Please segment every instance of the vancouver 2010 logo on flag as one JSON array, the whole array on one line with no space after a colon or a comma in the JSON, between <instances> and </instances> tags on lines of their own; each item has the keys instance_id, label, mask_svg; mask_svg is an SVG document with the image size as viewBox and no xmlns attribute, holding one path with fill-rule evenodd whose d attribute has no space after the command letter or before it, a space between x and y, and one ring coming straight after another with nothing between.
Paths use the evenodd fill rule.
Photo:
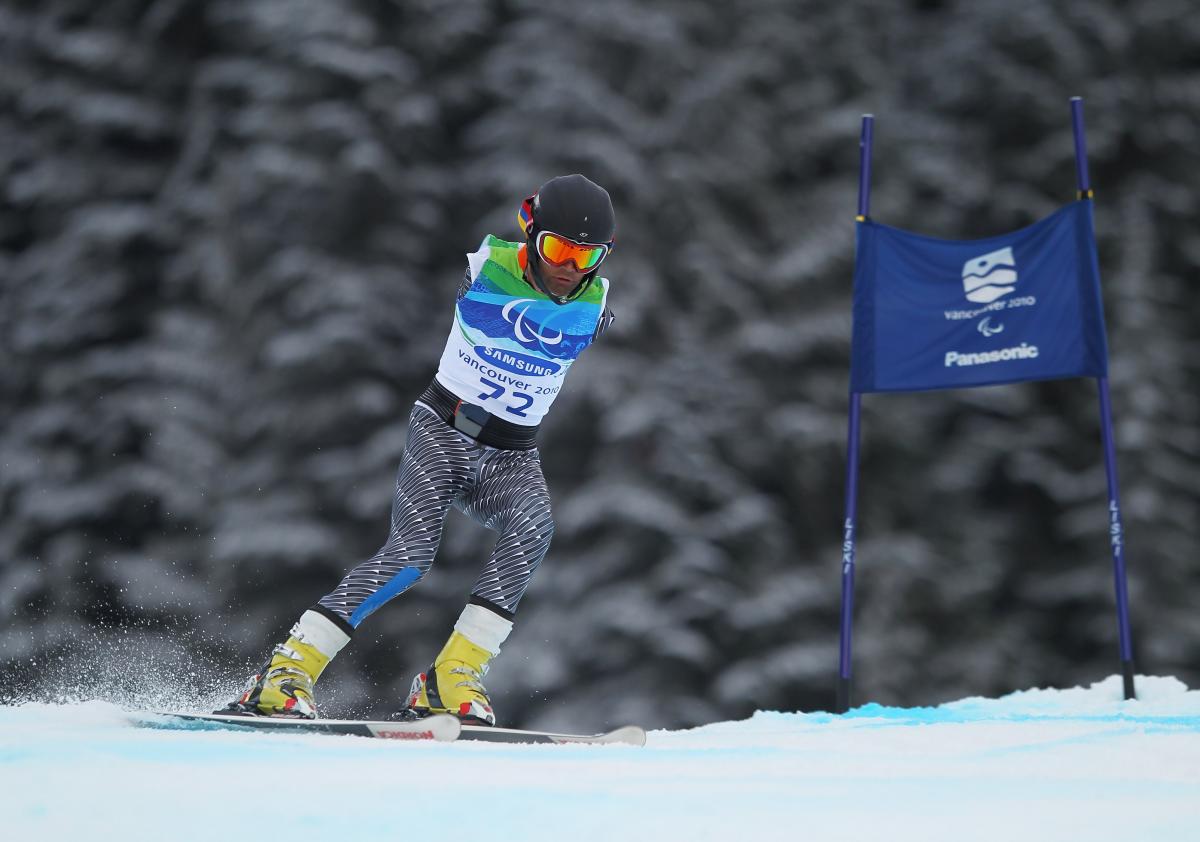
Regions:
<instances>
[{"instance_id":1,"label":"vancouver 2010 logo on flag","mask_svg":"<svg viewBox=\"0 0 1200 842\"><path fill-rule=\"evenodd\" d=\"M1011 247L1007 247L973 258L965 262L962 272L963 287L968 301L986 304L1014 291L1017 278L1016 264Z\"/></svg>"},{"instance_id":2,"label":"vancouver 2010 logo on flag","mask_svg":"<svg viewBox=\"0 0 1200 842\"><path fill-rule=\"evenodd\" d=\"M1022 295L1005 298L1015 291L1018 278L1013 246L1003 248L972 257L962 264L961 276L964 295L967 300L981 306L970 309L949 308L943 311L946 320L973 320L983 316L975 325L977 332L987 339L1005 332L1005 324L998 319L998 312L1037 305L1037 297L1032 295ZM967 358L959 356L959 360Z\"/></svg>"}]
</instances>

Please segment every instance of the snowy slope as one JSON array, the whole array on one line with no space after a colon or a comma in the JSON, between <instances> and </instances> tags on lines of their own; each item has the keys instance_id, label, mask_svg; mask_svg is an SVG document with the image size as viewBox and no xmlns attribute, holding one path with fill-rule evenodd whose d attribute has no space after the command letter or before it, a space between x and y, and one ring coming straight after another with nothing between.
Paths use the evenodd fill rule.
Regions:
<instances>
[{"instance_id":1,"label":"snowy slope","mask_svg":"<svg viewBox=\"0 0 1200 842\"><path fill-rule=\"evenodd\" d=\"M846 715L769 713L686 731L651 733L646 748L397 743L343 737L147 730L130 727L120 707L100 701L66 705L31 703L0 707L0 814L6 840L73 837L121 840L314 839L525 840L806 839L819 840L1200 840L1200 695L1171 678L1139 677L1139 701L1120 702L1120 679L1112 677L1087 689L1024 691L998 700L970 699L926 710L865 706Z\"/></svg>"}]
</instances>

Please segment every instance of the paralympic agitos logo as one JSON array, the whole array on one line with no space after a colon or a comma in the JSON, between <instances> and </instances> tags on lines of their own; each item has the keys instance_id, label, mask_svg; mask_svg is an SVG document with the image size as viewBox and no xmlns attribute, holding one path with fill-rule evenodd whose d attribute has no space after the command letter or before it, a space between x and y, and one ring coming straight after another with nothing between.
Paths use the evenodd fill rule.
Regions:
<instances>
[{"instance_id":1,"label":"paralympic agitos logo","mask_svg":"<svg viewBox=\"0 0 1200 842\"><path fill-rule=\"evenodd\" d=\"M535 303L533 299L520 298L509 302L502 308L501 314L505 321L513 325L515 338L522 343L528 343L536 341L545 346L559 345L563 340L563 332L556 331L553 337L545 336L538 327L531 330L526 324L526 314L530 306ZM518 310L518 306L523 304L525 306Z\"/></svg>"}]
</instances>

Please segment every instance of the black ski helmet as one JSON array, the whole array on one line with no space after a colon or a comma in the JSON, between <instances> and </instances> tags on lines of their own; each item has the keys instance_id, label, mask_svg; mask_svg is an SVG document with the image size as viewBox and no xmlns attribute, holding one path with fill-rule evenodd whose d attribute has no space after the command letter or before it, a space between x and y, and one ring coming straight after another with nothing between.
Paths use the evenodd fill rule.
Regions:
<instances>
[{"instance_id":1,"label":"black ski helmet","mask_svg":"<svg viewBox=\"0 0 1200 842\"><path fill-rule=\"evenodd\" d=\"M530 273L537 288L557 303L564 304L579 297L591 283L599 267L586 274L570 294L560 297L549 291L542 276L536 249L536 239L539 232L550 231L577 242L612 245L615 239L616 225L614 209L608 191L579 173L552 178L523 203L520 216L526 234Z\"/></svg>"}]
</instances>

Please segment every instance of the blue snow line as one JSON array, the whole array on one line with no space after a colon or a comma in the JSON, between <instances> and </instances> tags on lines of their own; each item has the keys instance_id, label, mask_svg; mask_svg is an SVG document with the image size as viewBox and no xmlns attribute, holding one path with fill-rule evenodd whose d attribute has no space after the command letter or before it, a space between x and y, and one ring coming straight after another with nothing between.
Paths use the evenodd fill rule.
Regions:
<instances>
[{"instance_id":1,"label":"blue snow line","mask_svg":"<svg viewBox=\"0 0 1200 842\"><path fill-rule=\"evenodd\" d=\"M990 711L978 708L957 710L932 707L898 708L871 703L855 708L844 714L813 713L804 715L809 721L828 722L861 719L887 720L889 724L925 724L991 722L1046 722L1061 721L1122 723L1179 727L1200 731L1200 714L1157 714L1126 711L1109 713L1033 712L1018 712Z\"/></svg>"}]
</instances>

